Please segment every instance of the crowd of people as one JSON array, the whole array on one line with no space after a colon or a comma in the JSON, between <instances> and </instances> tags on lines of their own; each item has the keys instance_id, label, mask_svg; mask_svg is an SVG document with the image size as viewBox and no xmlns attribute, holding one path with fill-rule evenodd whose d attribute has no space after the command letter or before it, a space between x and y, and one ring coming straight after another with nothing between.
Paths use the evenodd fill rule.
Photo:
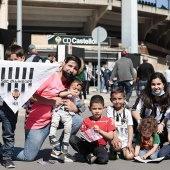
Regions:
<instances>
[{"instance_id":1,"label":"crowd of people","mask_svg":"<svg viewBox=\"0 0 170 170\"><path fill-rule=\"evenodd\" d=\"M135 156L139 156L143 159L154 159L158 157L163 157L170 158L170 145L164 145L165 141L170 143L170 98L169 87L166 78L162 73L152 70L144 75L148 74L148 78L143 78L141 68L152 68L146 62L138 66L137 76L135 76L132 60L126 58L127 54L124 50L121 52L122 58L117 61L112 72L105 64L99 75L103 76L107 92L110 93L110 105L106 110L106 117L104 114L104 98L100 95L93 95L90 100L89 109L92 115L84 119L81 117L81 113L86 111L85 104L80 92L83 91L84 100L89 93L89 83L91 79L95 79L92 73L92 62L85 66L82 58L72 55L65 58L58 71L54 73L39 87L26 104L25 135L25 143L23 149L14 147L16 125L17 121L18 113L14 113L4 101L0 97L0 117L2 124L2 137L3 141L2 148L2 165L8 168L15 168L14 160L27 161L31 161L35 160L46 138L49 137L49 143L53 148L50 155L55 158L67 162L71 162L76 161L75 157L69 154L69 144L77 152L84 156L85 160L90 164L96 163L101 164L107 164L110 159L116 160L121 156L127 160L132 160ZM37 54L34 44L29 46L30 51L30 55L26 60L22 47L15 45L8 47L5 53L6 59L12 61L16 60L21 62L28 61L32 62ZM132 83L137 80L140 85L140 93L131 110L127 106L131 95ZM100 138L90 143L77 135L77 131L85 132L91 128L93 131L93 135L97 133ZM56 129L65 127L59 139L56 136ZM116 79L117 85L112 87L109 92L109 87ZM35 62L40 62L41 58L38 58ZM35 54L32 54L31 50L34 50ZM143 58L144 62L149 58ZM109 144L109 155L107 150Z\"/></svg>"}]
</instances>

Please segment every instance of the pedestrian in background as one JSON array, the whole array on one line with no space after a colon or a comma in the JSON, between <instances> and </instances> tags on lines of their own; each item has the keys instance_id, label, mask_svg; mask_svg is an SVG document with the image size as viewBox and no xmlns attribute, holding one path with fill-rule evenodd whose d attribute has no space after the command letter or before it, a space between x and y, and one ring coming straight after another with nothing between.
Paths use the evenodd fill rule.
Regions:
<instances>
[{"instance_id":1,"label":"pedestrian in background","mask_svg":"<svg viewBox=\"0 0 170 170\"><path fill-rule=\"evenodd\" d=\"M105 83L103 75L104 69L105 71L104 64L101 68L100 73L100 92L104 92L105 88ZM97 68L96 73L98 76L98 70Z\"/></svg>"},{"instance_id":2,"label":"pedestrian in background","mask_svg":"<svg viewBox=\"0 0 170 170\"><path fill-rule=\"evenodd\" d=\"M169 65L168 69L166 69L164 73L165 73L165 77L167 81L169 89L170 87L170 67Z\"/></svg>"},{"instance_id":3,"label":"pedestrian in background","mask_svg":"<svg viewBox=\"0 0 170 170\"><path fill-rule=\"evenodd\" d=\"M54 54L49 54L47 59L46 59L44 63L53 63L53 60L55 56Z\"/></svg>"},{"instance_id":4,"label":"pedestrian in background","mask_svg":"<svg viewBox=\"0 0 170 170\"><path fill-rule=\"evenodd\" d=\"M108 68L108 65L105 64L104 67L103 75L105 83L106 89L106 93L109 93L109 89L110 85L109 80L110 80L111 72Z\"/></svg>"},{"instance_id":5,"label":"pedestrian in background","mask_svg":"<svg viewBox=\"0 0 170 170\"><path fill-rule=\"evenodd\" d=\"M90 85L91 80L94 79L95 81L95 77L93 76L92 69L92 64L90 61L86 67L86 90L88 95L89 95L89 91Z\"/></svg>"},{"instance_id":6,"label":"pedestrian in background","mask_svg":"<svg viewBox=\"0 0 170 170\"><path fill-rule=\"evenodd\" d=\"M148 58L149 57L145 56L143 58L143 63L139 65L138 69L137 70L137 81L139 84L139 91L141 92L145 87L148 79L151 74L154 73L154 69L152 65L153 64L148 63Z\"/></svg>"},{"instance_id":7,"label":"pedestrian in background","mask_svg":"<svg viewBox=\"0 0 170 170\"><path fill-rule=\"evenodd\" d=\"M26 62L42 62L42 58L38 55L38 52L35 46L36 45L30 44L28 48L28 52L27 57L25 61Z\"/></svg>"},{"instance_id":8,"label":"pedestrian in background","mask_svg":"<svg viewBox=\"0 0 170 170\"><path fill-rule=\"evenodd\" d=\"M126 51L124 50L122 51L121 52L121 59L117 60L114 67L110 78L110 82L114 82L113 81L116 76L118 78L117 83L118 81L118 86L123 88L125 90L126 94L126 103L128 103L131 96L131 81L135 79L135 77L134 73L132 60L126 57L127 55Z\"/></svg>"}]
</instances>

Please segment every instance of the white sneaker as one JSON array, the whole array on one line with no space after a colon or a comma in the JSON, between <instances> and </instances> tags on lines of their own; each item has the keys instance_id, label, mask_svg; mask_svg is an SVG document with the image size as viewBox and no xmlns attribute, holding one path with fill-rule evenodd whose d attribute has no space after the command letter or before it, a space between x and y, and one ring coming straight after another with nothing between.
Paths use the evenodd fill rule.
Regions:
<instances>
[{"instance_id":1,"label":"white sneaker","mask_svg":"<svg viewBox=\"0 0 170 170\"><path fill-rule=\"evenodd\" d=\"M75 156L73 156L68 153L64 155L64 162L75 162L76 160Z\"/></svg>"},{"instance_id":2,"label":"white sneaker","mask_svg":"<svg viewBox=\"0 0 170 170\"><path fill-rule=\"evenodd\" d=\"M62 154L61 151L58 151L53 149L51 153L51 156L58 159L61 154Z\"/></svg>"},{"instance_id":3,"label":"white sneaker","mask_svg":"<svg viewBox=\"0 0 170 170\"><path fill-rule=\"evenodd\" d=\"M68 153L66 154L62 153L61 151L53 150L52 149L51 156L64 162L75 162L76 160L76 158Z\"/></svg>"}]
</instances>

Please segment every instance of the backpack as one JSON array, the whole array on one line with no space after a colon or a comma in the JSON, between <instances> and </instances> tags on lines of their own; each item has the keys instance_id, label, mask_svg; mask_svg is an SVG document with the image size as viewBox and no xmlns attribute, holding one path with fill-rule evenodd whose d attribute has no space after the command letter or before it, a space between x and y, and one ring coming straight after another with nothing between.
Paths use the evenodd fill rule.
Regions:
<instances>
[{"instance_id":1,"label":"backpack","mask_svg":"<svg viewBox=\"0 0 170 170\"><path fill-rule=\"evenodd\" d=\"M33 62L40 62L38 61L43 59L39 56L34 56L34 57L32 61Z\"/></svg>"},{"instance_id":2,"label":"backpack","mask_svg":"<svg viewBox=\"0 0 170 170\"><path fill-rule=\"evenodd\" d=\"M45 61L49 58L42 58L42 62L45 63Z\"/></svg>"}]
</instances>

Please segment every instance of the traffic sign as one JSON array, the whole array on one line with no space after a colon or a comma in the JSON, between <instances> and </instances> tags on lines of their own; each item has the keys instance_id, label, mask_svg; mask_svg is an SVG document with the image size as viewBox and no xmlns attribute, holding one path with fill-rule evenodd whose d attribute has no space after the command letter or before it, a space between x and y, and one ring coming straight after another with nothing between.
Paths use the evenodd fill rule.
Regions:
<instances>
[{"instance_id":1,"label":"traffic sign","mask_svg":"<svg viewBox=\"0 0 170 170\"><path fill-rule=\"evenodd\" d=\"M102 42L107 38L107 32L103 27L99 26L95 28L92 32L92 38L96 41L101 43Z\"/></svg>"}]
</instances>

